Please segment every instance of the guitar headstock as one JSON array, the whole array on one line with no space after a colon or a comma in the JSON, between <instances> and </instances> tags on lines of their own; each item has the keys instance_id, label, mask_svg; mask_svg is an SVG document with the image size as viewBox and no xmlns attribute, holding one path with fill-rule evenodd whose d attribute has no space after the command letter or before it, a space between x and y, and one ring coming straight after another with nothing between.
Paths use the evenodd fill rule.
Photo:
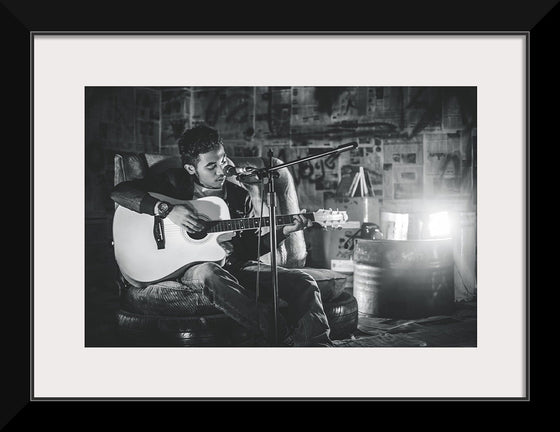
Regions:
<instances>
[{"instance_id":1,"label":"guitar headstock","mask_svg":"<svg viewBox=\"0 0 560 432\"><path fill-rule=\"evenodd\" d=\"M346 211L342 211L329 209L321 209L313 213L314 217L314 222L322 225L325 230L332 229L342 229L342 225L348 220L348 216Z\"/></svg>"}]
</instances>

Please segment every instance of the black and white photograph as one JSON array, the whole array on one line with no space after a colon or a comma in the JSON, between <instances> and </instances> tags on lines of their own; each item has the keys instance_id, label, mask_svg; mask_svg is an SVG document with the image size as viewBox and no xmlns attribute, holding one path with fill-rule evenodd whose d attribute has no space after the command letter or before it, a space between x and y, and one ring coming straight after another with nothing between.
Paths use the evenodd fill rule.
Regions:
<instances>
[{"instance_id":1,"label":"black and white photograph","mask_svg":"<svg viewBox=\"0 0 560 432\"><path fill-rule=\"evenodd\" d=\"M296 86L236 87L87 87L85 91L85 347L137 346L150 347L477 347L476 207L477 87ZM271 237L271 215L274 210L275 226Z\"/></svg>"}]
</instances>

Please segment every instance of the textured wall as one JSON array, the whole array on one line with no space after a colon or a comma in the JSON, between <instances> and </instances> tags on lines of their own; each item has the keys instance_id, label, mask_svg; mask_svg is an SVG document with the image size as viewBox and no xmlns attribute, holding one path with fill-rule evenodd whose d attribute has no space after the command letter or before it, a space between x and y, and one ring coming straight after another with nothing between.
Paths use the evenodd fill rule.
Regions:
<instances>
[{"instance_id":1,"label":"textured wall","mask_svg":"<svg viewBox=\"0 0 560 432\"><path fill-rule=\"evenodd\" d=\"M369 196L374 195L386 208L413 211L421 200L461 200L473 203L475 186L473 182L473 145L476 128L476 88L410 87L255 87L93 88L86 88L86 186L87 192L86 215L102 216L112 209L107 196L112 180L112 155L117 151L129 151L177 154L176 139L185 128L202 123L216 127L223 135L228 153L234 156L266 156L270 150L276 157L288 161L319 153L347 142L359 142L359 148L336 157L322 158L291 167L302 206L307 208L322 207L327 199L344 193L361 165L367 173L370 181Z\"/></svg>"},{"instance_id":2,"label":"textured wall","mask_svg":"<svg viewBox=\"0 0 560 432\"><path fill-rule=\"evenodd\" d=\"M271 149L278 158L289 161L321 152L347 142L357 141L361 147L336 158L322 158L290 168L297 184L301 202L304 207L321 207L327 198L345 192L339 187L345 176L351 180L361 165L367 171L374 195L380 200L397 202L413 209L415 199L469 199L472 195L472 133L476 125L476 88L352 87L247 87L243 88L191 88L191 124L206 123L219 129L224 136L228 152L234 155L266 155Z\"/></svg>"}]
</instances>

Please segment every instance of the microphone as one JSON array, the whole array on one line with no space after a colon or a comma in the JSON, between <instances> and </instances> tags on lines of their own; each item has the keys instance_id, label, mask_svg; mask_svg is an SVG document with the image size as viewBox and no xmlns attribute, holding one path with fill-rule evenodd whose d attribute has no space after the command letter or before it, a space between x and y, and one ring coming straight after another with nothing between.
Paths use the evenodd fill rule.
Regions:
<instances>
[{"instance_id":1,"label":"microphone","mask_svg":"<svg viewBox=\"0 0 560 432\"><path fill-rule=\"evenodd\" d=\"M257 169L253 167L236 167L231 165L227 165L224 169L224 174L228 177L232 177L242 175L249 175Z\"/></svg>"},{"instance_id":2,"label":"microphone","mask_svg":"<svg viewBox=\"0 0 560 432\"><path fill-rule=\"evenodd\" d=\"M350 142L352 143L343 144L338 146L335 150L339 151L340 152L357 148L358 147L358 143L356 142Z\"/></svg>"}]
</instances>

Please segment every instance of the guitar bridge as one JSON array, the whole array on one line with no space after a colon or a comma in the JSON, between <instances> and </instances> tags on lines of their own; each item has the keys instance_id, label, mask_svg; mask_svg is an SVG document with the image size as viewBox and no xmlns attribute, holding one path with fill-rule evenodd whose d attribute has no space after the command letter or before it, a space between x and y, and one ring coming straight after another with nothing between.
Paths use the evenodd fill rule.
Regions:
<instances>
[{"instance_id":1,"label":"guitar bridge","mask_svg":"<svg viewBox=\"0 0 560 432\"><path fill-rule=\"evenodd\" d=\"M154 216L154 222L153 233L157 246L158 249L164 249L165 247L165 242L164 225L163 220L162 218L158 216Z\"/></svg>"}]
</instances>

